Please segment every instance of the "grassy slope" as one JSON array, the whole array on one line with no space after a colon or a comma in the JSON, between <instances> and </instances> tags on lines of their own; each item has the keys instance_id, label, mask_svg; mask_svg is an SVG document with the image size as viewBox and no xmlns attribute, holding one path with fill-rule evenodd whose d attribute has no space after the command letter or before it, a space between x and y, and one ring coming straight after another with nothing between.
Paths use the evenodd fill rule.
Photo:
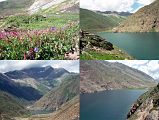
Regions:
<instances>
[{"instance_id":1,"label":"grassy slope","mask_svg":"<svg viewBox=\"0 0 159 120\"><path fill-rule=\"evenodd\" d=\"M0 3L0 15L11 15L17 13L23 12L25 8L29 7L34 1L35 0L9 0L1 2Z\"/></svg>"},{"instance_id":2,"label":"grassy slope","mask_svg":"<svg viewBox=\"0 0 159 120\"><path fill-rule=\"evenodd\" d=\"M81 29L88 30L92 30L90 31L97 30L109 30L116 26L118 26L120 22L124 20L124 17L107 16L102 15L89 10L84 9L80 9L80 25Z\"/></svg>"},{"instance_id":3,"label":"grassy slope","mask_svg":"<svg viewBox=\"0 0 159 120\"><path fill-rule=\"evenodd\" d=\"M68 13L64 14L48 16L45 18L41 15L32 15L30 16L26 15L12 16L7 18L3 20L4 24L2 27L8 27L13 25L19 28L26 29L45 29L51 27L55 27L60 28L62 27L70 21L74 21L78 20L78 15L76 14L71 14Z\"/></svg>"},{"instance_id":4,"label":"grassy slope","mask_svg":"<svg viewBox=\"0 0 159 120\"><path fill-rule=\"evenodd\" d=\"M133 60L134 58L126 53L122 51L118 48L114 46L114 50L110 51L102 50L98 51L94 50L89 50L82 52L81 56L80 54L80 59L83 60Z\"/></svg>"},{"instance_id":5,"label":"grassy slope","mask_svg":"<svg viewBox=\"0 0 159 120\"><path fill-rule=\"evenodd\" d=\"M10 117L23 115L27 113L28 113L24 107L23 108L22 104L17 101L16 98L15 98L12 96L4 92L0 91L0 114L5 117L6 116L12 116Z\"/></svg>"}]
</instances>

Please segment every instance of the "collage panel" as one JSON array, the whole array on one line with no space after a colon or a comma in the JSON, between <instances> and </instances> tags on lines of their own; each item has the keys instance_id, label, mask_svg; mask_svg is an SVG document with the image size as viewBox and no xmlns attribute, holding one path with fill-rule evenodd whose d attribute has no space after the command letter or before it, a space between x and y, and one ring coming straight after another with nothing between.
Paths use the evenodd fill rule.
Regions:
<instances>
[{"instance_id":1,"label":"collage panel","mask_svg":"<svg viewBox=\"0 0 159 120\"><path fill-rule=\"evenodd\" d=\"M79 30L79 0L0 0L0 60L75 60L79 59L79 34L78 36Z\"/></svg>"},{"instance_id":2,"label":"collage panel","mask_svg":"<svg viewBox=\"0 0 159 120\"><path fill-rule=\"evenodd\" d=\"M137 60L127 61L126 60L122 61L112 60L108 61L86 60L80 60L80 80L81 78L80 85L80 120L159 120L159 86L158 82L159 77L158 73L159 67L159 61L155 60L147 61L149 60L141 61Z\"/></svg>"},{"instance_id":3,"label":"collage panel","mask_svg":"<svg viewBox=\"0 0 159 120\"><path fill-rule=\"evenodd\" d=\"M62 61L58 60L54 61L11 61L4 60L6 61L0 61L0 116L0 120L79 120L79 84L80 80L79 71L79 61L68 61L70 60Z\"/></svg>"},{"instance_id":4,"label":"collage panel","mask_svg":"<svg viewBox=\"0 0 159 120\"><path fill-rule=\"evenodd\" d=\"M80 23L81 33L80 38L81 60L135 60L133 59L142 60L159 60L158 50L159 51L159 21L159 0L101 0L89 0L89 2L85 0L80 0Z\"/></svg>"},{"instance_id":5,"label":"collage panel","mask_svg":"<svg viewBox=\"0 0 159 120\"><path fill-rule=\"evenodd\" d=\"M0 0L0 120L159 120L159 57L158 53L159 49L159 0Z\"/></svg>"}]
</instances>

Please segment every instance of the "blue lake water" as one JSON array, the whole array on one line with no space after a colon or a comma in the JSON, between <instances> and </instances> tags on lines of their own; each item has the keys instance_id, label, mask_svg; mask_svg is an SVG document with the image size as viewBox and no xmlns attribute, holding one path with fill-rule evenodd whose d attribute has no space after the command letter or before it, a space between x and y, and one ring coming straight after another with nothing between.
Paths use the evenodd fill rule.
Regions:
<instances>
[{"instance_id":1,"label":"blue lake water","mask_svg":"<svg viewBox=\"0 0 159 120\"><path fill-rule=\"evenodd\" d=\"M80 120L126 120L127 113L129 112L130 108L135 101L136 101L139 96L143 94L147 90L115 90L111 91L106 91L94 93L88 94L81 94L80 99Z\"/></svg>"},{"instance_id":2,"label":"blue lake water","mask_svg":"<svg viewBox=\"0 0 159 120\"><path fill-rule=\"evenodd\" d=\"M112 43L122 49L129 54L137 59L144 60L158 60L159 58L159 33L114 33L102 32L97 33L97 34L104 38L106 38L106 40Z\"/></svg>"}]
</instances>

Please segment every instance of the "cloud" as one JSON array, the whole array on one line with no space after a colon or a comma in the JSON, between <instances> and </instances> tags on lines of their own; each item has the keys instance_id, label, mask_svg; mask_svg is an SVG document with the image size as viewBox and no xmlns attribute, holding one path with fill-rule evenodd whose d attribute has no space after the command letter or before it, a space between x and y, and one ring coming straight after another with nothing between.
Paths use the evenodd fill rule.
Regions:
<instances>
[{"instance_id":1,"label":"cloud","mask_svg":"<svg viewBox=\"0 0 159 120\"><path fill-rule=\"evenodd\" d=\"M128 65L128 66L139 70L149 75L155 79L159 79L159 61L157 60L150 60L152 61L148 60L135 60L127 61L123 60L125 61L109 61L112 62L119 62L123 64Z\"/></svg>"},{"instance_id":2,"label":"cloud","mask_svg":"<svg viewBox=\"0 0 159 120\"><path fill-rule=\"evenodd\" d=\"M72 72L80 73L79 72L79 61L75 61L63 60L56 60L50 61L52 60L48 61L50 60L46 61L24 61L22 60L18 61L14 60L10 61L4 60L5 61L0 61L0 72L4 73L5 72L16 70L20 70L26 68L36 67L40 67L51 66L55 68L64 68L69 71Z\"/></svg>"},{"instance_id":3,"label":"cloud","mask_svg":"<svg viewBox=\"0 0 159 120\"><path fill-rule=\"evenodd\" d=\"M137 3L144 5L147 5L155 1L156 0L137 0Z\"/></svg>"},{"instance_id":4,"label":"cloud","mask_svg":"<svg viewBox=\"0 0 159 120\"><path fill-rule=\"evenodd\" d=\"M80 7L83 8L93 10L108 11L119 11L119 12L123 11L128 12L126 11L132 12L139 9L140 8L153 2L155 0L80 0ZM135 5L135 4L140 4L137 8Z\"/></svg>"}]
</instances>

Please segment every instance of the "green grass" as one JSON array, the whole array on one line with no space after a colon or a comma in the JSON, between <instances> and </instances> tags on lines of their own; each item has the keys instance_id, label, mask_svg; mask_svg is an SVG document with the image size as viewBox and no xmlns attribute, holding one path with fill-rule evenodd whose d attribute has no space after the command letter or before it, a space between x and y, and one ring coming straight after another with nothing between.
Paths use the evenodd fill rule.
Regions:
<instances>
[{"instance_id":1,"label":"green grass","mask_svg":"<svg viewBox=\"0 0 159 120\"><path fill-rule=\"evenodd\" d=\"M78 14L70 13L65 13L67 14L54 15L45 17L41 15L37 15L39 14L29 16L27 15L11 16L3 20L3 23L6 23L0 27L5 28L6 28L14 26L20 34L22 34L18 31L25 31L26 33L25 37L21 39L21 35L19 35L15 37L10 37L4 40L0 40L0 59L13 59L20 60L24 59L24 53L28 52L31 48L39 47L39 51L38 53L35 57L35 59L43 59L47 60L54 59L64 59L64 56L65 52L69 51L72 47L74 48L77 41L76 39L78 34L79 28L78 22L79 18ZM27 33L27 30L41 30L41 34L42 33L46 31L53 27L57 28L57 32L53 33L45 33L40 35L36 35L36 31L34 31L35 35L34 35L30 38Z\"/></svg>"},{"instance_id":2,"label":"green grass","mask_svg":"<svg viewBox=\"0 0 159 120\"><path fill-rule=\"evenodd\" d=\"M81 53L80 59L83 60L123 60L126 59L119 56L109 54L101 52L93 51L86 51L85 53L84 51L82 55Z\"/></svg>"},{"instance_id":3,"label":"green grass","mask_svg":"<svg viewBox=\"0 0 159 120\"><path fill-rule=\"evenodd\" d=\"M0 91L0 113L3 114L5 115L3 116L7 116L14 117L12 116L16 117L15 116L27 115L29 113L20 102L19 104L18 101L12 96L11 95L4 92Z\"/></svg>"},{"instance_id":4,"label":"green grass","mask_svg":"<svg viewBox=\"0 0 159 120\"><path fill-rule=\"evenodd\" d=\"M3 20L4 24L5 23L2 27L4 28L12 26L14 26L18 28L25 29L31 29L31 30L35 29L39 30L37 29L45 29L51 27L53 27L62 28L63 26L71 21L79 20L77 19L79 18L78 14L71 14L65 13L67 14L54 15L47 17L45 17L41 15L36 14L34 15L29 16L27 15L11 16Z\"/></svg>"},{"instance_id":5,"label":"green grass","mask_svg":"<svg viewBox=\"0 0 159 120\"><path fill-rule=\"evenodd\" d=\"M92 11L84 9L80 9L80 25L81 29L92 31L99 30L109 30L113 28L114 27L118 26L121 21L125 20L125 18L123 17L109 16L105 16L101 14L96 13Z\"/></svg>"},{"instance_id":6,"label":"green grass","mask_svg":"<svg viewBox=\"0 0 159 120\"><path fill-rule=\"evenodd\" d=\"M0 2L0 15L3 16L10 15L22 12L24 12L24 10L32 4L33 4L34 0L5 0L7 1Z\"/></svg>"}]
</instances>

